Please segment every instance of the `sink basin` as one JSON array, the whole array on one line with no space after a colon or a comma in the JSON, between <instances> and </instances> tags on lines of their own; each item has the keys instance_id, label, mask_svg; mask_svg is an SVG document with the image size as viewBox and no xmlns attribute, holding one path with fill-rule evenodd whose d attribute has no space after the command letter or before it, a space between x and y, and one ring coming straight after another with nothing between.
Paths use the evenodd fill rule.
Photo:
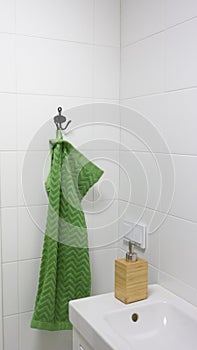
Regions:
<instances>
[{"instance_id":1,"label":"sink basin","mask_svg":"<svg viewBox=\"0 0 197 350\"><path fill-rule=\"evenodd\" d=\"M149 287L149 299L126 305L121 302L114 297L113 293L77 300L70 302L70 319L74 327L85 339L92 349L99 350L130 350L134 349L143 350L167 350L172 350L176 349L183 350L187 349L192 350L197 350L197 308L195 307L158 285L153 285Z\"/></svg>"},{"instance_id":2,"label":"sink basin","mask_svg":"<svg viewBox=\"0 0 197 350\"><path fill-rule=\"evenodd\" d=\"M146 305L133 307L127 310L122 310L109 313L104 318L112 329L117 334L135 348L142 349L158 349L162 350L171 349L177 349L181 350L197 348L197 339L196 335L197 327L197 320L193 320L190 316L168 302L158 302Z\"/></svg>"}]
</instances>

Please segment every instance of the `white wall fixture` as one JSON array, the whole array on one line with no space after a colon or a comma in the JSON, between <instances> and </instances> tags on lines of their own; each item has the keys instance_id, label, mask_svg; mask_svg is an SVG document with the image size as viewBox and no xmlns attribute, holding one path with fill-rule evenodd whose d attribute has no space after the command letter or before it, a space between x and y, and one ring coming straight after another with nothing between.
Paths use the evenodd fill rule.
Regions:
<instances>
[{"instance_id":1,"label":"white wall fixture","mask_svg":"<svg viewBox=\"0 0 197 350\"><path fill-rule=\"evenodd\" d=\"M124 220L124 225L126 228L127 233L126 234L124 237L129 240L135 243L139 248L143 249L147 248L147 230L146 225L139 223L141 224L137 224L132 222L128 220Z\"/></svg>"}]
</instances>

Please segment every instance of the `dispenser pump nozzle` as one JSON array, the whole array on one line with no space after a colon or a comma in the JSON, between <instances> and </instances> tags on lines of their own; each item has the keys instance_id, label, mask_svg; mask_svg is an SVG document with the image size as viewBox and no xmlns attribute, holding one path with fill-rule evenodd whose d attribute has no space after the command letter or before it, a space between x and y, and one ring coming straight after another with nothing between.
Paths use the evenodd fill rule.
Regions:
<instances>
[{"instance_id":1,"label":"dispenser pump nozzle","mask_svg":"<svg viewBox=\"0 0 197 350\"><path fill-rule=\"evenodd\" d=\"M133 262L137 261L137 255L134 251L135 244L131 241L129 239L129 252L126 253L126 260L129 261Z\"/></svg>"}]
</instances>

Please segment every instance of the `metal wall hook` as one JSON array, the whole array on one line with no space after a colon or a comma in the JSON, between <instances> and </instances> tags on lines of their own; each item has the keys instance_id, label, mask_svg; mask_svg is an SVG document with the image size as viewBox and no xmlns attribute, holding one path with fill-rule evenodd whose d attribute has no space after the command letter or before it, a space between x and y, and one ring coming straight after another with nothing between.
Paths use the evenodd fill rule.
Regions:
<instances>
[{"instance_id":1,"label":"metal wall hook","mask_svg":"<svg viewBox=\"0 0 197 350\"><path fill-rule=\"evenodd\" d=\"M60 107L58 107L58 116L57 114L54 118L54 122L57 128L57 130L66 130L71 122L71 120L69 120L65 126L64 128L62 125L65 121L66 123L66 117L62 115L61 116L62 108Z\"/></svg>"}]
</instances>

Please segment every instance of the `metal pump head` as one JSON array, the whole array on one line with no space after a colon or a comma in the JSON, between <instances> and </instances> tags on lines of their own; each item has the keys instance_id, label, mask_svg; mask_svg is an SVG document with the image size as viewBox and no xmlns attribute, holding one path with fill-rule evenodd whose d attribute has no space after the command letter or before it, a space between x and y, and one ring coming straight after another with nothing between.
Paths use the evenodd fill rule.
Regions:
<instances>
[{"instance_id":1,"label":"metal pump head","mask_svg":"<svg viewBox=\"0 0 197 350\"><path fill-rule=\"evenodd\" d=\"M126 254L126 260L129 261L133 262L137 261L137 255L134 251L135 244L131 241L129 239L129 250Z\"/></svg>"}]
</instances>

